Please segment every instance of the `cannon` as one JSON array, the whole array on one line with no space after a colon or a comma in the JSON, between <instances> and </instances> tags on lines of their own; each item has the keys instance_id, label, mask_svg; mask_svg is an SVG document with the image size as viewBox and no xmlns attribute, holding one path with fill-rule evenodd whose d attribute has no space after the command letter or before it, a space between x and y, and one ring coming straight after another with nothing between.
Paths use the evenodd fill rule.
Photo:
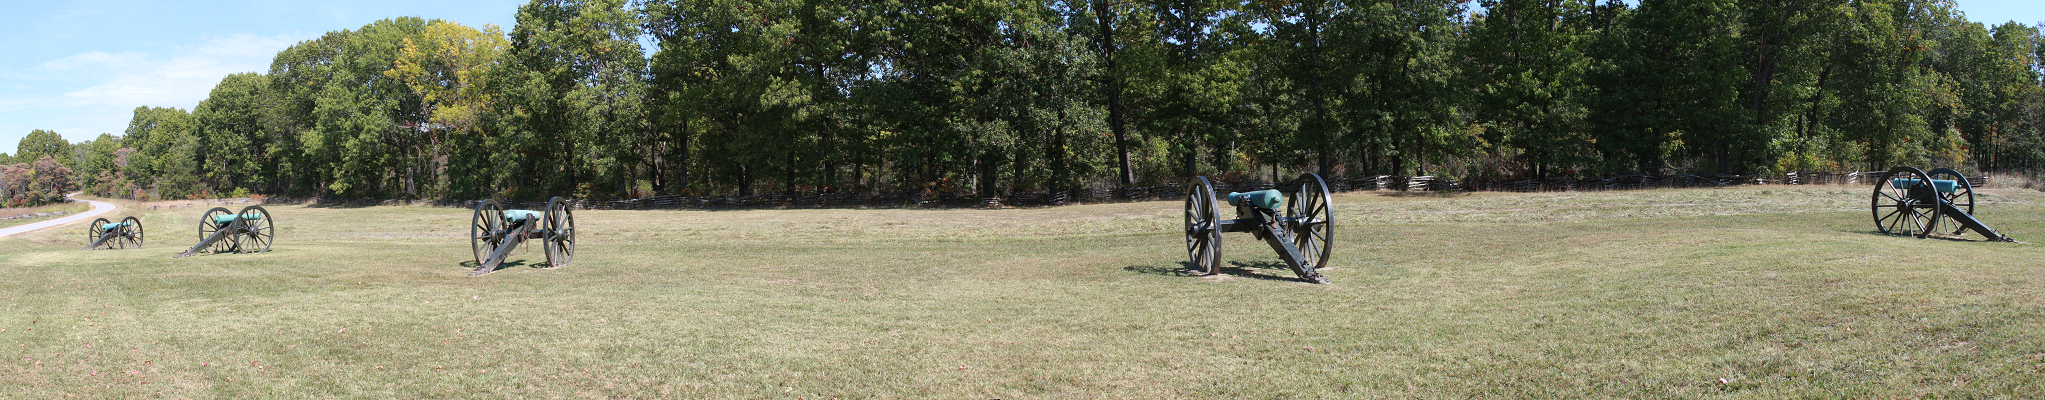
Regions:
<instances>
[{"instance_id":1,"label":"cannon","mask_svg":"<svg viewBox=\"0 0 2045 400\"><path fill-rule=\"evenodd\" d=\"M501 202L494 200L484 200L475 206L472 216L471 234L473 255L478 265L468 276L476 276L493 272L519 244L529 239L541 239L549 268L568 266L575 254L574 221L570 204L561 197L554 197L548 201L545 212L530 210L506 210Z\"/></svg>"},{"instance_id":2,"label":"cannon","mask_svg":"<svg viewBox=\"0 0 2045 400\"><path fill-rule=\"evenodd\" d=\"M1318 174L1306 173L1293 181L1280 185L1284 192L1277 189L1227 194L1226 202L1235 208L1235 219L1221 220L1213 186L1206 177L1197 177L1189 184L1184 217L1187 250L1194 273L1201 275L1211 275L1219 272L1223 232L1248 232L1265 242L1301 280L1314 283L1329 283L1317 270L1326 266L1332 239L1332 204L1325 181Z\"/></svg>"},{"instance_id":3,"label":"cannon","mask_svg":"<svg viewBox=\"0 0 2045 400\"><path fill-rule=\"evenodd\" d=\"M145 233L142 225L137 218L130 216L116 224L105 218L97 218L88 226L86 250L111 249L141 248L144 242Z\"/></svg>"},{"instance_id":4,"label":"cannon","mask_svg":"<svg viewBox=\"0 0 2045 400\"><path fill-rule=\"evenodd\" d=\"M1928 173L1915 167L1894 167L1885 173L1876 181L1871 200L1871 209L1877 230L1883 234L1912 236L1924 238L1937 231L1942 223L1952 224L1951 234L1960 235L1969 230L1975 231L1990 241L2015 242L2011 238L2004 236L1973 216L1975 203L1971 185L1965 177L1956 171L1948 168L1937 168Z\"/></svg>"},{"instance_id":5,"label":"cannon","mask_svg":"<svg viewBox=\"0 0 2045 400\"><path fill-rule=\"evenodd\" d=\"M199 221L198 233L200 243L172 258L178 258L192 256L202 251L209 251L215 254L232 253L251 254L269 251L274 237L274 218L261 206L248 206L235 213L224 207L216 207L207 211Z\"/></svg>"}]
</instances>

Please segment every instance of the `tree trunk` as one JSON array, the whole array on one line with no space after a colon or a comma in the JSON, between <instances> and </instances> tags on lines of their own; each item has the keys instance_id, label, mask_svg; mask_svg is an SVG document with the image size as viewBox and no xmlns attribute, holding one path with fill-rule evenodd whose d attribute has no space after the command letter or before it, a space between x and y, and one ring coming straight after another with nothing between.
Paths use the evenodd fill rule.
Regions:
<instances>
[{"instance_id":1,"label":"tree trunk","mask_svg":"<svg viewBox=\"0 0 2045 400\"><path fill-rule=\"evenodd\" d=\"M1808 151L1811 131L1817 123L1820 105L1822 104L1827 82L1833 66L1828 63L1821 71L1810 105L1803 118L1799 127L1798 138L1799 142L1797 150L1801 156Z\"/></svg>"},{"instance_id":2,"label":"tree trunk","mask_svg":"<svg viewBox=\"0 0 2045 400\"><path fill-rule=\"evenodd\" d=\"M1323 99L1325 94L1321 63L1321 31L1322 17L1319 3L1309 7L1305 16L1308 32L1307 45L1310 81L1309 103L1314 113L1312 128L1316 137L1318 150L1317 171L1320 176L1328 176L1332 168L1332 152L1333 142L1327 113Z\"/></svg>"},{"instance_id":3,"label":"tree trunk","mask_svg":"<svg viewBox=\"0 0 2045 400\"><path fill-rule=\"evenodd\" d=\"M679 176L674 180L677 187L676 192L681 193L691 192L691 175L689 170L693 135L690 130L688 121L684 120L679 126L679 136L675 145L678 157L670 161L669 165L678 170Z\"/></svg>"},{"instance_id":4,"label":"tree trunk","mask_svg":"<svg viewBox=\"0 0 2045 400\"><path fill-rule=\"evenodd\" d=\"M753 195L752 186L753 181L751 172L749 166L741 165L739 168L739 177L738 181L739 187L739 196L749 196Z\"/></svg>"},{"instance_id":5,"label":"tree trunk","mask_svg":"<svg viewBox=\"0 0 2045 400\"><path fill-rule=\"evenodd\" d=\"M1102 59L1105 64L1104 68L1108 81L1106 86L1110 128L1116 142L1118 158L1118 177L1120 185L1125 188L1133 185L1133 172L1129 154L1125 112L1121 97L1123 90L1119 67L1115 55L1116 50L1114 21L1115 16L1111 0L1094 0L1093 5L1099 30L1096 40L1099 44Z\"/></svg>"}]
</instances>

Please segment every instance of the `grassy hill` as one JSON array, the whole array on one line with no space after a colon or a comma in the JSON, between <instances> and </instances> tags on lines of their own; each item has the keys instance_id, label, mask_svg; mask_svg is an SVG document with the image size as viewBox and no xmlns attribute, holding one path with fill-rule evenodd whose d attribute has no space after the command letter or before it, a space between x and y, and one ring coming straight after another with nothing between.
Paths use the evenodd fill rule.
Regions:
<instances>
[{"instance_id":1,"label":"grassy hill","mask_svg":"<svg viewBox=\"0 0 2045 400\"><path fill-rule=\"evenodd\" d=\"M1336 195L1337 235L1326 286L1298 283L1269 250L1246 234L1226 234L1224 275L1187 276L1177 201L1002 210L577 211L580 248L574 265L548 269L537 246L519 249L508 269L469 278L468 210L424 207L328 208L271 205L279 231L273 253L169 258L196 242L196 219L207 207L139 212L129 203L112 215L139 215L150 231L144 250L84 251L82 225L1 239L0 397L275 397L982 398L1567 397L1572 398L2005 397L2045 391L2045 247L2045 193L2016 189L1982 189L1980 217L2021 244L1891 237L1873 233L1865 188L1768 186L1590 193L1407 195L1363 192Z\"/></svg>"}]
</instances>

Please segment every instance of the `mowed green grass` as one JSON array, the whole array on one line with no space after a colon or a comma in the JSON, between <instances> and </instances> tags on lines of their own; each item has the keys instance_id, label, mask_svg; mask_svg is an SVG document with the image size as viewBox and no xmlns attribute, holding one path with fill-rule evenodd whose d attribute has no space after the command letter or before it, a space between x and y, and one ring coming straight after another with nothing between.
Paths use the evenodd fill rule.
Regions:
<instances>
[{"instance_id":1,"label":"mowed green grass","mask_svg":"<svg viewBox=\"0 0 2045 400\"><path fill-rule=\"evenodd\" d=\"M577 211L580 253L572 266L547 269L537 246L517 250L512 268L469 278L468 210L424 207L319 208L270 205L279 229L273 253L168 258L196 242L196 218L206 207L140 212L150 239L142 250L82 251L82 227L1 239L0 398L272 397L977 398L1541 398L2030 397L2045 388L2045 235L2045 193L2015 189L1984 189L1979 217L2027 244L1901 238L1874 234L1862 187L1768 187L1587 193L1408 195L1362 192L1336 195L1338 226L1327 286L1297 282L1267 247L1245 234L1225 235L1225 275L1186 275L1178 201L1002 210Z\"/></svg>"}]
</instances>

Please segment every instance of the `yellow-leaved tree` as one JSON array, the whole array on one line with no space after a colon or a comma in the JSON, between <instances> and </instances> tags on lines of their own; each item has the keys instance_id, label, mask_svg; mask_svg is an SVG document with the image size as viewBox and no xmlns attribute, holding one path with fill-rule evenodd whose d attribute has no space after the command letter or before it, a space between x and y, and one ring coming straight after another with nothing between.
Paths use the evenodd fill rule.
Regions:
<instances>
[{"instance_id":1,"label":"yellow-leaved tree","mask_svg":"<svg viewBox=\"0 0 2045 400\"><path fill-rule=\"evenodd\" d=\"M499 27L487 24L479 30L454 22L434 20L416 37L403 39L400 55L385 75L402 83L419 96L429 120L416 131L428 138L439 182L446 183L447 153L451 147L445 139L454 138L461 142L478 142L482 130L480 125L490 106L492 91L486 81L508 47L508 40Z\"/></svg>"}]
</instances>

